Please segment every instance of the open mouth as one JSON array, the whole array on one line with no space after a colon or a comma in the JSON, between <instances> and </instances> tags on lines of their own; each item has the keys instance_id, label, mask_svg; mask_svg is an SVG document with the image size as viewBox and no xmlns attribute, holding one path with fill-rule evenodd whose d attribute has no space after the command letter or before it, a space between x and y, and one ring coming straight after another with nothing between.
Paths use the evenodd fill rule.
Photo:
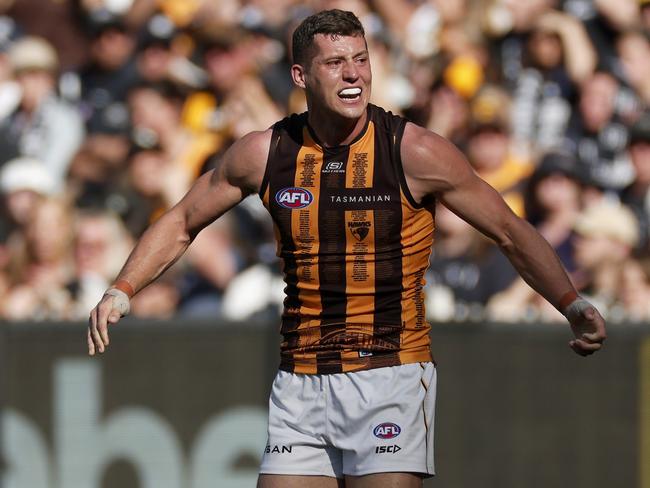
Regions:
<instances>
[{"instance_id":1,"label":"open mouth","mask_svg":"<svg viewBox=\"0 0 650 488\"><path fill-rule=\"evenodd\" d=\"M339 98L346 102L354 102L360 100L362 91L362 89L358 87L354 87L352 88L346 88L339 91L338 94Z\"/></svg>"}]
</instances>

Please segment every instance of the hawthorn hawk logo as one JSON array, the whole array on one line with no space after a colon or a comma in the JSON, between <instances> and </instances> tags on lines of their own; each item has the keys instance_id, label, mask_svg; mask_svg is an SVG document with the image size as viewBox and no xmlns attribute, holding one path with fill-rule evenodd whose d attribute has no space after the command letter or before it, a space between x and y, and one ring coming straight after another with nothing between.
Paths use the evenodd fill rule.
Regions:
<instances>
[{"instance_id":1,"label":"hawthorn hawk logo","mask_svg":"<svg viewBox=\"0 0 650 488\"><path fill-rule=\"evenodd\" d=\"M358 241L362 241L366 238L369 233L371 225L371 222L367 221L355 221L353 222L348 222L348 226L352 234Z\"/></svg>"}]
</instances>

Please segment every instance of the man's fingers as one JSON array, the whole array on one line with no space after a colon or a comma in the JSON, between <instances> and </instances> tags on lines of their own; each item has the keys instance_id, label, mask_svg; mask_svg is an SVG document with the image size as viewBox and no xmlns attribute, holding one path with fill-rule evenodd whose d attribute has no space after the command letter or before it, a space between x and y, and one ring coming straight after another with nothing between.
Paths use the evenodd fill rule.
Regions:
<instances>
[{"instance_id":1,"label":"man's fingers","mask_svg":"<svg viewBox=\"0 0 650 488\"><path fill-rule=\"evenodd\" d=\"M102 354L109 344L109 339L108 326L117 323L121 317L128 314L130 310L129 296L124 292L115 288L110 288L105 293L101 301L90 313L88 333L88 346L90 355L94 355L98 351Z\"/></svg>"},{"instance_id":2,"label":"man's fingers","mask_svg":"<svg viewBox=\"0 0 650 488\"><path fill-rule=\"evenodd\" d=\"M90 325L87 331L87 335L88 351L89 355L93 356L95 353L95 347L91 336Z\"/></svg>"},{"instance_id":3,"label":"man's fingers","mask_svg":"<svg viewBox=\"0 0 650 488\"><path fill-rule=\"evenodd\" d=\"M95 336L97 332L98 314L98 307L95 307L91 312L89 322L88 332L89 348L89 352L92 356L97 352L98 348L98 344L96 340Z\"/></svg>"},{"instance_id":4,"label":"man's fingers","mask_svg":"<svg viewBox=\"0 0 650 488\"><path fill-rule=\"evenodd\" d=\"M106 326L100 328L101 337L105 346L109 346L108 324L115 324L120 320L121 316L120 311L113 308L109 313Z\"/></svg>"},{"instance_id":5,"label":"man's fingers","mask_svg":"<svg viewBox=\"0 0 650 488\"><path fill-rule=\"evenodd\" d=\"M575 341L570 341L569 346L570 344L571 349L577 354L581 356L586 356L591 354L595 351L585 351L580 348L576 343Z\"/></svg>"},{"instance_id":6,"label":"man's fingers","mask_svg":"<svg viewBox=\"0 0 650 488\"><path fill-rule=\"evenodd\" d=\"M101 353L105 352L104 351L104 346L101 337L97 328L93 328L95 329L91 329L92 338L95 345L96 350L97 350Z\"/></svg>"},{"instance_id":7,"label":"man's fingers","mask_svg":"<svg viewBox=\"0 0 650 488\"><path fill-rule=\"evenodd\" d=\"M109 342L108 331L108 325L103 325L97 330L99 330L100 336L102 340L102 342L104 346L108 346ZM108 320L110 321L110 314Z\"/></svg>"},{"instance_id":8,"label":"man's fingers","mask_svg":"<svg viewBox=\"0 0 650 488\"><path fill-rule=\"evenodd\" d=\"M569 345L575 352L581 355L585 356L593 353L601 349L602 345L599 343L591 343L580 339L575 339L577 340L570 341Z\"/></svg>"},{"instance_id":9,"label":"man's fingers","mask_svg":"<svg viewBox=\"0 0 650 488\"><path fill-rule=\"evenodd\" d=\"M594 343L585 341L581 339L577 339L576 342L579 347L584 350L593 351L601 350L602 346L600 343Z\"/></svg>"},{"instance_id":10,"label":"man's fingers","mask_svg":"<svg viewBox=\"0 0 650 488\"><path fill-rule=\"evenodd\" d=\"M581 338L585 339L590 342L595 343L602 343L606 338L606 336L599 332L596 332L592 333L583 333Z\"/></svg>"},{"instance_id":11,"label":"man's fingers","mask_svg":"<svg viewBox=\"0 0 650 488\"><path fill-rule=\"evenodd\" d=\"M100 331L105 331L107 328L107 313L101 310L106 308L101 306L104 304L100 304L97 308L97 315L96 326L93 328L91 330L94 342L97 350L101 353L103 353L105 349L105 345Z\"/></svg>"}]
</instances>

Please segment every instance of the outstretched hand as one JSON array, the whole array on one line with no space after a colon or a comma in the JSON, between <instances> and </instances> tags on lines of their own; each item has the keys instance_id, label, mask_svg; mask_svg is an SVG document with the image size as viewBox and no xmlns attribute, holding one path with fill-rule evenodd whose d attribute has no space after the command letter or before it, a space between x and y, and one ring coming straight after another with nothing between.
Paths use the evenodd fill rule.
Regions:
<instances>
[{"instance_id":1,"label":"outstretched hand","mask_svg":"<svg viewBox=\"0 0 650 488\"><path fill-rule=\"evenodd\" d=\"M596 308L583 299L578 299L582 302L567 314L570 325L575 338L569 342L569 346L578 354L582 356L590 355L601 349L606 338L605 322L603 318Z\"/></svg>"},{"instance_id":2,"label":"outstretched hand","mask_svg":"<svg viewBox=\"0 0 650 488\"><path fill-rule=\"evenodd\" d=\"M90 313L87 335L88 348L88 352L91 356L98 352L103 353L109 344L108 325L117 323L121 318L129 313L130 309L130 303L128 295L120 290L112 288L107 290L98 304Z\"/></svg>"}]
</instances>

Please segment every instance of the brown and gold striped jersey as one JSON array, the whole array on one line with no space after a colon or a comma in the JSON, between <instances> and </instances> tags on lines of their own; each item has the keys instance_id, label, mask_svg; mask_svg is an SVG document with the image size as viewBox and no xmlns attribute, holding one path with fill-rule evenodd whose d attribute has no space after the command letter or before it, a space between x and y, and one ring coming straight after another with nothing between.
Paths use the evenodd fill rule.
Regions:
<instances>
[{"instance_id":1,"label":"brown and gold striped jersey","mask_svg":"<svg viewBox=\"0 0 650 488\"><path fill-rule=\"evenodd\" d=\"M433 239L434 219L430 212L414 201L407 187L400 159L400 143L406 120L369 104L367 123L363 131L351 144L338 147L324 147L307 124L307 114L293 115L274 125L266 170L260 194L274 221L278 243L278 255L283 259L286 288L282 322L281 369L298 373L338 373L431 360L428 324L425 319L423 287Z\"/></svg>"}]
</instances>

